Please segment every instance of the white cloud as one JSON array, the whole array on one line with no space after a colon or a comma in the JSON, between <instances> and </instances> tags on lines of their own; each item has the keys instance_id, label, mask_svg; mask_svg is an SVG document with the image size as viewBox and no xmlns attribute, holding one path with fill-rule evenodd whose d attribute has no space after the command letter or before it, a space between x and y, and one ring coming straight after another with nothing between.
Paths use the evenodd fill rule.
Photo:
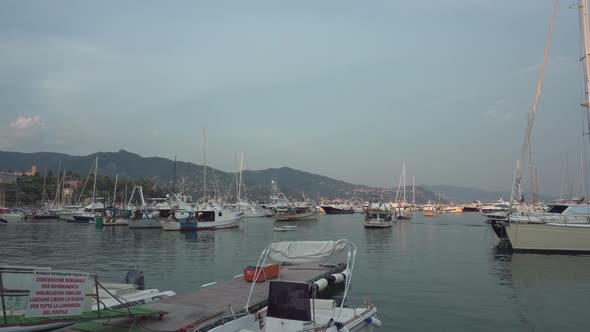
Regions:
<instances>
[{"instance_id":1,"label":"white cloud","mask_svg":"<svg viewBox=\"0 0 590 332\"><path fill-rule=\"evenodd\" d=\"M9 127L18 130L24 130L36 127L39 127L44 125L39 115L34 115L36 116L20 116L13 122L9 124Z\"/></svg>"}]
</instances>

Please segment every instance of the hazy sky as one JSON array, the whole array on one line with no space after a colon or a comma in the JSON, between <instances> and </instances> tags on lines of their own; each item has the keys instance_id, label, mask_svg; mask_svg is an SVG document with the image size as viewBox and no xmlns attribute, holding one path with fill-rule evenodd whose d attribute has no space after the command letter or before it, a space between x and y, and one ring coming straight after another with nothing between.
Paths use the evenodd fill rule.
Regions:
<instances>
[{"instance_id":1,"label":"hazy sky","mask_svg":"<svg viewBox=\"0 0 590 332\"><path fill-rule=\"evenodd\" d=\"M450 184L494 190L509 190L523 140L527 116L532 107L554 2L549 0L256 1L45 1L3 0L0 5L0 149L25 152L52 151L79 155L124 149L146 156L158 156L202 163L202 127L207 127L208 165L233 172L236 152L244 152L249 170L287 166L356 183L396 187L403 160L407 165L408 180L415 174L417 184ZM543 192L559 194L567 155L571 176L579 175L583 139L583 83L577 10L568 8L574 1L562 1L558 12L548 70L534 131L533 151Z\"/></svg>"}]
</instances>

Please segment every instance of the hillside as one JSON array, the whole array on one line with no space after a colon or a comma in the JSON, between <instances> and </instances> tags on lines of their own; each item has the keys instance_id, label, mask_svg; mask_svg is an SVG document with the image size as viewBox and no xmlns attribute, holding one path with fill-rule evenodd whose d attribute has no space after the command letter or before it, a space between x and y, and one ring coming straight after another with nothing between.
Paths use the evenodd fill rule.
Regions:
<instances>
[{"instance_id":1,"label":"hillside","mask_svg":"<svg viewBox=\"0 0 590 332\"><path fill-rule=\"evenodd\" d=\"M24 171L36 164L43 175L45 168L56 175L61 160L61 167L83 176L88 175L95 158L99 158L98 175L114 177L117 173L119 178L126 179L146 178L156 182L167 190L172 192L174 168L174 160L157 157L145 157L123 150L116 152L100 152L85 156L73 156L59 153L43 152L34 153L0 152L0 171ZM253 171L247 170L243 172L244 192L250 200L264 201L269 197L271 180L277 181L280 189L289 197L299 199L304 194L308 197L318 201L325 199L345 199L368 200L372 194L380 194L387 200L393 200L397 190L357 185L315 174L286 167ZM203 197L203 165L178 161L176 167L177 187L195 198ZM218 191L223 197L231 201L236 195L235 174L207 167L207 187L210 194ZM416 187L416 203L420 204L437 199L432 192L421 187ZM411 187L407 187L408 197L411 201Z\"/></svg>"}]
</instances>

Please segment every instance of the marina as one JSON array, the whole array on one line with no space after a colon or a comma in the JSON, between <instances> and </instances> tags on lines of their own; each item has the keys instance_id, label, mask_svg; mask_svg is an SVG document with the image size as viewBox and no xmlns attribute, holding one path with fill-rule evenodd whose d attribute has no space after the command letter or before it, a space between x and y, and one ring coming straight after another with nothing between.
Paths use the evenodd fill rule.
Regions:
<instances>
[{"instance_id":1,"label":"marina","mask_svg":"<svg viewBox=\"0 0 590 332\"><path fill-rule=\"evenodd\" d=\"M389 229L363 229L363 215L326 215L315 221L299 222L294 232L273 232L273 221L267 218L253 218L233 229L184 233L122 227L108 227L98 229L92 225L50 220L35 220L6 224L0 232L0 241L4 246L2 263L9 261L13 265L49 265L57 269L75 268L82 271L90 271L109 280L121 279L127 270L136 266L143 267L148 287L173 290L179 299L186 298L206 284L226 282L243 273L241 269L253 264L269 242L347 238L359 246L350 302L358 305L367 297L379 308L378 317L383 323L381 330L419 331L440 329L457 330L467 325L478 331L520 331L534 328L541 331L562 330L575 331L586 323L584 311L590 297L590 287L586 281L590 276L590 261L587 256L542 255L504 251L496 246L496 238L482 214L466 213L424 218L419 213L410 221L396 221Z\"/></svg>"},{"instance_id":2,"label":"marina","mask_svg":"<svg viewBox=\"0 0 590 332\"><path fill-rule=\"evenodd\" d=\"M232 2L228 3L90 2L82 6L19 0L0 10L1 85L3 89L0 119L0 332L347 332L414 331L541 332L590 330L590 63L590 0L570 2L525 0L516 4L493 1L296 2Z\"/></svg>"}]
</instances>

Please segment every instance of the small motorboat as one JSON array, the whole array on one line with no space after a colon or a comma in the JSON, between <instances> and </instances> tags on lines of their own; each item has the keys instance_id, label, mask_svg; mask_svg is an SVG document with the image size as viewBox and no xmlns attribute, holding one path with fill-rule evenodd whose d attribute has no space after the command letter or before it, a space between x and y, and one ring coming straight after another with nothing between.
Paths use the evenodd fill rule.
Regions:
<instances>
[{"instance_id":1,"label":"small motorboat","mask_svg":"<svg viewBox=\"0 0 590 332\"><path fill-rule=\"evenodd\" d=\"M297 227L295 226L281 226L277 227L274 227L274 231L279 232L291 231L295 231Z\"/></svg>"}]
</instances>

